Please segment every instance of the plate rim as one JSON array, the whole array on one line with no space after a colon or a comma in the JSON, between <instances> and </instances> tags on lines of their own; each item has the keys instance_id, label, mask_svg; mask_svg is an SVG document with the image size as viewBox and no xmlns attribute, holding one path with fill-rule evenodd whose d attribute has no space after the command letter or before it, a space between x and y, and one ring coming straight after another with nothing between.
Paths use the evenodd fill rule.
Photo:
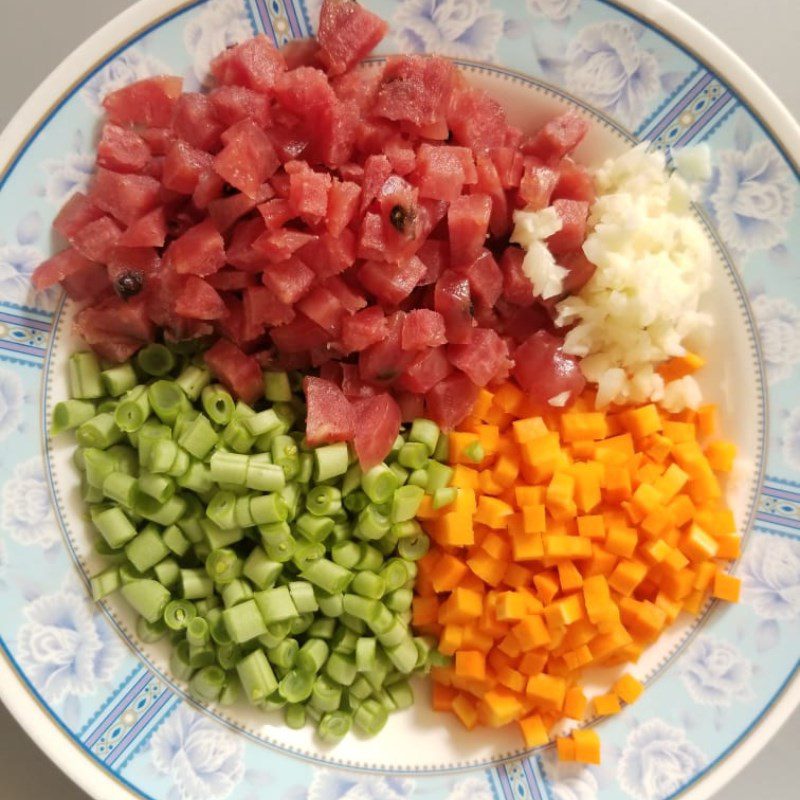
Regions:
<instances>
[{"instance_id":1,"label":"plate rim","mask_svg":"<svg viewBox=\"0 0 800 800\"><path fill-rule=\"evenodd\" d=\"M140 0L116 16L83 41L47 75L0 133L0 187L55 111L68 99L77 84L81 83L110 56L131 44L158 24L202 4L205 0ZM730 86L740 103L751 112L800 179L800 126L780 99L749 65L705 26L667 0L597 0L655 29ZM106 770L92 758L73 759L73 748L87 755L26 679L16 670L4 649L0 647L0 700L37 746L77 786L97 800L147 797L143 792ZM800 659L779 693L728 749L677 796L691 800L706 800L721 789L753 759L776 734L800 704Z\"/></svg>"}]
</instances>

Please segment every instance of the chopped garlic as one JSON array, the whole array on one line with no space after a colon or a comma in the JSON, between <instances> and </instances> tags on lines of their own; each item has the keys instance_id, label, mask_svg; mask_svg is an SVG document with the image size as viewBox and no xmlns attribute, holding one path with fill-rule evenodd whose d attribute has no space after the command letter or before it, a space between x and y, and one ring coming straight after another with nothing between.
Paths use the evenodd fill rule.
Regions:
<instances>
[{"instance_id":1,"label":"chopped garlic","mask_svg":"<svg viewBox=\"0 0 800 800\"><path fill-rule=\"evenodd\" d=\"M552 397L548 399L548 404L552 406L561 408L565 407L571 396L571 391L565 391Z\"/></svg>"},{"instance_id":2,"label":"chopped garlic","mask_svg":"<svg viewBox=\"0 0 800 800\"><path fill-rule=\"evenodd\" d=\"M707 144L702 144L689 148L683 148L673 151L672 155L676 170L680 176L690 183L707 181L711 178L712 172L711 150Z\"/></svg>"},{"instance_id":3,"label":"chopped garlic","mask_svg":"<svg viewBox=\"0 0 800 800\"><path fill-rule=\"evenodd\" d=\"M582 357L581 370L588 381L598 384L597 406L616 403L661 401L673 411L700 402L696 382L667 385L654 369L663 361L685 353L684 340L710 324L710 317L697 309L701 295L710 286L713 257L706 233L692 211L692 190L680 175L667 173L664 156L641 145L607 162L595 173L598 196L590 211L589 233L582 250L598 269L579 293L558 303L557 325L572 326L565 338L564 351Z\"/></svg>"},{"instance_id":4,"label":"chopped garlic","mask_svg":"<svg viewBox=\"0 0 800 800\"><path fill-rule=\"evenodd\" d=\"M523 271L532 284L534 295L546 299L557 296L563 292L563 283L568 270L556 264L555 259L545 243L546 238L561 230L563 223L555 208L550 207L537 211L519 210L514 213L515 227L511 237L512 242L520 245L527 251L522 264Z\"/></svg>"}]
</instances>

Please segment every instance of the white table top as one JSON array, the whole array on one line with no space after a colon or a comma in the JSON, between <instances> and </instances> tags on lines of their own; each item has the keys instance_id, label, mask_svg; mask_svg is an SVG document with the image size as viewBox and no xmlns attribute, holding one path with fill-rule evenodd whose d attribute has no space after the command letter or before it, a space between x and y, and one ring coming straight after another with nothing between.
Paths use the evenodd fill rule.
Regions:
<instances>
[{"instance_id":1,"label":"white table top","mask_svg":"<svg viewBox=\"0 0 800 800\"><path fill-rule=\"evenodd\" d=\"M16 109L45 76L81 41L120 11L132 4L129 0L37 0L29 3L16 0L0 0L0 130L7 123ZM762 3L745 0L674 0L674 4L691 14L735 50L767 82L796 118L800 117L800 83L798 79L797 34L800 29L800 7L797 0L768 0ZM88 800L87 796L67 780L24 734L2 705L0 706L0 762L4 770L0 788L0 800ZM718 800L750 800L754 797L784 800L797 799L800 774L797 744L800 739L800 715L799 711L757 758L719 796Z\"/></svg>"}]
</instances>

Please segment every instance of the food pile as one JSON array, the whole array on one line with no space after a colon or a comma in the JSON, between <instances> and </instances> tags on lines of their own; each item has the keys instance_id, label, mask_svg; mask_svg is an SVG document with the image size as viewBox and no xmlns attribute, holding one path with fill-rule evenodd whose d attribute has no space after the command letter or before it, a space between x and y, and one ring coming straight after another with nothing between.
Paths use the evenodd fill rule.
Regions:
<instances>
[{"instance_id":1,"label":"food pile","mask_svg":"<svg viewBox=\"0 0 800 800\"><path fill-rule=\"evenodd\" d=\"M71 197L53 224L69 246L38 267L32 281L41 290L59 283L78 306L74 329L89 347L70 359L70 398L55 405L52 432L75 430L83 496L109 565L91 581L97 600L118 589L140 616L140 638L173 637L172 669L198 700L231 703L239 692L263 710L283 708L288 726L313 722L322 740L337 741L351 728L377 734L391 711L412 705L409 675L431 671L434 707L454 712L465 726L518 724L529 747L544 744L562 718L582 720L588 705L579 684L585 666L631 662L683 611L698 613L709 594L735 600L737 581L721 572L720 562L738 556L738 536L715 473L730 471L736 448L713 440L713 412L692 376L705 362L686 347L708 321L696 308L710 277L710 258L702 231L691 215L689 186L639 148L591 172L572 158L589 124L570 111L531 133L510 125L500 104L440 56L393 56L377 70L359 65L386 33L386 24L358 3L324 0L317 40L296 41L279 50L263 35L229 48L212 61L210 90L184 94L179 77L148 78L109 94L92 187ZM578 731L557 744L562 757L595 762L600 746L592 732ZM607 714L639 695L637 679L627 674L591 707Z\"/></svg>"}]
</instances>

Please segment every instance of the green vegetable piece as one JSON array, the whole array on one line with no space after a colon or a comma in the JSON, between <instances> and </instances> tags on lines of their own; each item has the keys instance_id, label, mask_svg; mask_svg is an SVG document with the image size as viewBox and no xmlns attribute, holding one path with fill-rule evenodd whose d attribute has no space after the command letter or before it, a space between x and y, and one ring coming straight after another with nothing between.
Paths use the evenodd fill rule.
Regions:
<instances>
[{"instance_id":1,"label":"green vegetable piece","mask_svg":"<svg viewBox=\"0 0 800 800\"><path fill-rule=\"evenodd\" d=\"M242 644L263 635L268 630L264 619L255 600L251 599L225 609L222 613L224 624L233 642Z\"/></svg>"},{"instance_id":2,"label":"green vegetable piece","mask_svg":"<svg viewBox=\"0 0 800 800\"><path fill-rule=\"evenodd\" d=\"M146 374L157 377L161 377L168 374L175 367L175 357L171 351L162 344L152 343L139 350L136 357L138 367Z\"/></svg>"},{"instance_id":3,"label":"green vegetable piece","mask_svg":"<svg viewBox=\"0 0 800 800\"><path fill-rule=\"evenodd\" d=\"M69 382L71 399L94 399L103 397L105 392L101 378L100 366L96 355L90 351L82 351L71 354L69 361Z\"/></svg>"},{"instance_id":4,"label":"green vegetable piece","mask_svg":"<svg viewBox=\"0 0 800 800\"><path fill-rule=\"evenodd\" d=\"M155 580L147 579L133 581L122 586L121 591L122 595L132 608L150 623L154 623L161 618L170 599L170 592Z\"/></svg>"},{"instance_id":5,"label":"green vegetable piece","mask_svg":"<svg viewBox=\"0 0 800 800\"><path fill-rule=\"evenodd\" d=\"M242 685L243 691L245 696L251 704L258 705L273 693L278 688L278 682L263 650L257 649L241 660L236 666L236 670Z\"/></svg>"}]
</instances>

